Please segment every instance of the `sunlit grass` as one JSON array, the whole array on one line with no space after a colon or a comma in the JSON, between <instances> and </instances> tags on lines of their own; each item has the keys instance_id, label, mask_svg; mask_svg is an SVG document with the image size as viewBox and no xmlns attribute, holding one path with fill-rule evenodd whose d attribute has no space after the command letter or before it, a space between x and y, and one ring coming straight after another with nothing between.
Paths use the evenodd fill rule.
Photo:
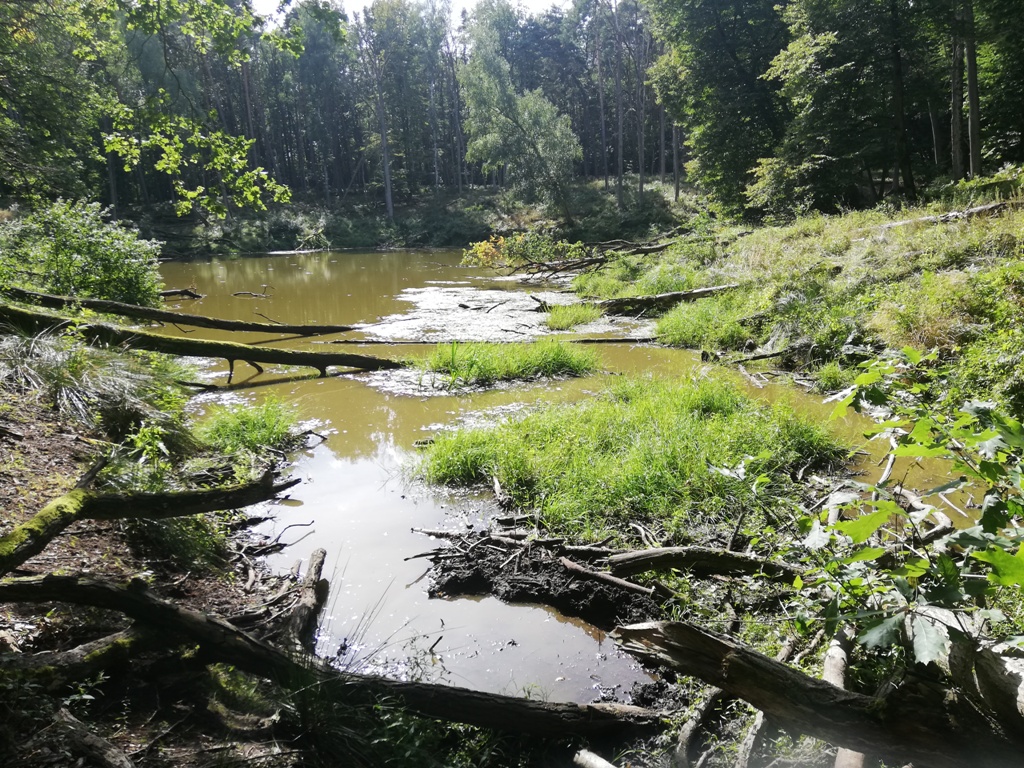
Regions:
<instances>
[{"instance_id":1,"label":"sunlit grass","mask_svg":"<svg viewBox=\"0 0 1024 768\"><path fill-rule=\"evenodd\" d=\"M267 448L285 449L295 442L294 428L295 422L293 411L274 398L269 398L258 404L248 404L243 407L217 408L198 425L197 432L201 439L225 455L233 455L243 451L257 453Z\"/></svg>"},{"instance_id":2,"label":"sunlit grass","mask_svg":"<svg viewBox=\"0 0 1024 768\"><path fill-rule=\"evenodd\" d=\"M598 356L593 350L560 341L544 340L531 343L500 344L496 343L439 344L431 356L419 364L424 370L447 376L450 386L469 385L487 385L495 382L542 377L571 376L582 376L596 371L598 367Z\"/></svg>"},{"instance_id":3,"label":"sunlit grass","mask_svg":"<svg viewBox=\"0 0 1024 768\"><path fill-rule=\"evenodd\" d=\"M712 380L673 382L645 379L624 382L596 399L574 406L554 407L487 429L442 433L428 451L421 471L430 482L457 485L491 484L496 477L504 492L522 509L538 509L551 531L593 540L626 530L633 521L664 529L669 540L683 541L689 528L726 523L744 510L769 516L791 501L797 490L789 475L799 468L825 463L840 456L839 447L823 428L797 416L784 406L767 406L749 399L733 384Z\"/></svg>"},{"instance_id":4,"label":"sunlit grass","mask_svg":"<svg viewBox=\"0 0 1024 768\"><path fill-rule=\"evenodd\" d=\"M545 322L548 328L552 330L566 330L598 320L603 316L599 308L591 304L578 303L567 305L555 305L551 307Z\"/></svg>"}]
</instances>

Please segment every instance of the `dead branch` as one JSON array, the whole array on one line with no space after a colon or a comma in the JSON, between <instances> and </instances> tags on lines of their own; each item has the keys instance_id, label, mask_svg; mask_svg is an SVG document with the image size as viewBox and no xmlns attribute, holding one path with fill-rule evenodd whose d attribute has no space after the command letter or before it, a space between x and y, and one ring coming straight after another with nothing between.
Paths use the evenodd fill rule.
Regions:
<instances>
[{"instance_id":1,"label":"dead branch","mask_svg":"<svg viewBox=\"0 0 1024 768\"><path fill-rule=\"evenodd\" d=\"M559 561L565 568L574 574L590 580L603 582L636 593L651 597L656 593L653 588L646 587L600 572L588 569L562 556Z\"/></svg>"},{"instance_id":2,"label":"dead branch","mask_svg":"<svg viewBox=\"0 0 1024 768\"><path fill-rule=\"evenodd\" d=\"M272 475L268 472L260 481L221 489L196 491L118 494L98 493L78 488L51 502L38 513L0 539L0 575L6 574L42 551L54 537L78 520L151 519L166 519L246 506L273 498L278 493L300 483L298 478L274 485Z\"/></svg>"},{"instance_id":3,"label":"dead branch","mask_svg":"<svg viewBox=\"0 0 1024 768\"><path fill-rule=\"evenodd\" d=\"M327 367L338 366L366 370L394 369L404 367L403 363L375 357L342 353L331 353L291 350L221 341L179 338L142 330L125 328L99 322L75 322L76 332L91 342L189 357L210 357L227 359L233 369L235 361L245 361L253 364L266 363L312 367L318 370L321 376L326 376ZM74 320L41 310L28 310L0 302L0 320L31 333L65 327Z\"/></svg>"},{"instance_id":4,"label":"dead branch","mask_svg":"<svg viewBox=\"0 0 1024 768\"><path fill-rule=\"evenodd\" d=\"M699 576L737 574L762 574L771 580L792 583L795 577L804 572L802 568L785 563L742 553L697 546L657 548L627 552L610 556L607 562L615 575L626 576L653 570L659 571L673 569L687 571Z\"/></svg>"},{"instance_id":5,"label":"dead branch","mask_svg":"<svg viewBox=\"0 0 1024 768\"><path fill-rule=\"evenodd\" d=\"M228 320L175 312L113 301L45 294L12 287L8 287L2 293L16 300L53 309L63 309L81 307L108 314L147 320L221 330L316 335L352 331L353 327L338 325L296 325Z\"/></svg>"},{"instance_id":6,"label":"dead branch","mask_svg":"<svg viewBox=\"0 0 1024 768\"><path fill-rule=\"evenodd\" d=\"M125 586L83 577L49 576L0 580L0 602L61 602L116 610L165 634L198 644L206 660L232 664L239 669L293 689L318 685L324 694L338 696L351 703L377 704L383 698L394 700L412 712L432 718L507 731L559 736L651 732L662 728L662 717L648 709L618 704L582 704L545 702L487 693L436 684L400 681L336 670L325 661L308 654L284 652L245 633L219 618L176 605L151 593L145 583L137 580Z\"/></svg>"},{"instance_id":7,"label":"dead branch","mask_svg":"<svg viewBox=\"0 0 1024 768\"><path fill-rule=\"evenodd\" d=\"M642 312L666 310L679 303L692 301L739 287L739 282L684 291L672 292L649 296L625 297L594 302L593 304L609 314L632 315Z\"/></svg>"},{"instance_id":8,"label":"dead branch","mask_svg":"<svg viewBox=\"0 0 1024 768\"><path fill-rule=\"evenodd\" d=\"M323 548L318 548L310 555L306 574L301 585L298 599L290 617L286 633L289 641L294 647L303 649L312 653L315 647L315 633L317 619L325 604L328 596L329 582L321 576L327 553Z\"/></svg>"},{"instance_id":9,"label":"dead branch","mask_svg":"<svg viewBox=\"0 0 1024 768\"><path fill-rule=\"evenodd\" d=\"M963 696L962 692L920 679L909 679L886 696L872 696L846 691L769 658L730 638L684 622L654 622L617 628L611 635L629 652L655 664L664 665L717 686L750 703L794 733L804 733L839 746L883 756L888 761L911 762L936 768L957 768L966 765L989 768L1001 768L1019 761L1024 745L1018 723L1006 728Z\"/></svg>"},{"instance_id":10,"label":"dead branch","mask_svg":"<svg viewBox=\"0 0 1024 768\"><path fill-rule=\"evenodd\" d=\"M72 751L87 756L104 768L135 768L135 764L119 749L108 741L94 734L86 725L76 718L66 708L61 708L56 715L56 720L61 729L65 733Z\"/></svg>"}]
</instances>

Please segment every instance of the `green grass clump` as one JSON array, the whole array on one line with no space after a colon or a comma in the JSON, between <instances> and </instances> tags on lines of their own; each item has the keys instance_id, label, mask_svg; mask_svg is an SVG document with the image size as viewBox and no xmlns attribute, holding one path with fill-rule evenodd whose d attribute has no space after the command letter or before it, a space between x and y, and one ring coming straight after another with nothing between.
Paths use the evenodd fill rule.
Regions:
<instances>
[{"instance_id":1,"label":"green grass clump","mask_svg":"<svg viewBox=\"0 0 1024 768\"><path fill-rule=\"evenodd\" d=\"M657 324L656 331L659 340L669 345L689 348L738 349L755 336L741 321L751 314L747 293L736 291L713 296L693 302L679 304L660 318Z\"/></svg>"},{"instance_id":2,"label":"green grass clump","mask_svg":"<svg viewBox=\"0 0 1024 768\"><path fill-rule=\"evenodd\" d=\"M490 484L494 477L519 508L539 510L552 532L594 540L627 528L630 522L643 522L666 531L668 541L685 541L689 530L724 524L744 511L767 516L798 494L789 474L804 466L825 463L839 456L839 445L820 427L798 417L783 406L768 407L747 397L734 384L712 380L691 381L629 380L596 399L573 406L553 407L491 428L440 434L425 456L422 472L429 482L457 485ZM754 482L762 474L768 480Z\"/></svg>"},{"instance_id":3,"label":"green grass clump","mask_svg":"<svg viewBox=\"0 0 1024 768\"><path fill-rule=\"evenodd\" d=\"M546 322L547 327L552 330L566 330L598 320L603 316L599 308L591 304L581 304L555 305L551 306Z\"/></svg>"},{"instance_id":4,"label":"green grass clump","mask_svg":"<svg viewBox=\"0 0 1024 768\"><path fill-rule=\"evenodd\" d=\"M226 455L235 455L242 452L258 453L267 448L282 450L292 446L296 440L293 429L295 425L294 415L286 406L276 399L269 398L258 404L251 404L238 408L224 408L216 410L199 425L198 434L209 445Z\"/></svg>"},{"instance_id":5,"label":"green grass clump","mask_svg":"<svg viewBox=\"0 0 1024 768\"><path fill-rule=\"evenodd\" d=\"M484 385L496 382L539 377L580 376L594 372L598 366L598 355L592 350L560 341L544 340L531 343L515 344L480 343L460 344L456 342L449 344L439 344L432 355L419 364L427 371L443 374L449 377L450 385Z\"/></svg>"}]
</instances>

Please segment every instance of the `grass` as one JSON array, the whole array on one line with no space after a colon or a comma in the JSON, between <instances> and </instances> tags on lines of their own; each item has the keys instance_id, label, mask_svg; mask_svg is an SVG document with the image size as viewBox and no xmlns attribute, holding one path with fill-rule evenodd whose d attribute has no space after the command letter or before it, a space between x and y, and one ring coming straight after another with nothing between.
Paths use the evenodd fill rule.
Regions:
<instances>
[{"instance_id":1,"label":"grass","mask_svg":"<svg viewBox=\"0 0 1024 768\"><path fill-rule=\"evenodd\" d=\"M486 385L501 381L560 376L581 376L594 372L598 366L598 355L592 350L560 341L544 340L531 343L499 344L495 343L439 344L429 358L417 363L423 370L448 376L449 386Z\"/></svg>"},{"instance_id":2,"label":"grass","mask_svg":"<svg viewBox=\"0 0 1024 768\"><path fill-rule=\"evenodd\" d=\"M604 315L599 308L591 304L578 303L566 305L552 305L546 319L546 326L552 330L568 330L578 326L596 321Z\"/></svg>"},{"instance_id":3,"label":"grass","mask_svg":"<svg viewBox=\"0 0 1024 768\"><path fill-rule=\"evenodd\" d=\"M217 408L202 421L197 430L199 437L215 449L227 455L243 452L258 453L268 448L283 450L292 446L296 440L294 432L295 421L292 411L276 398L268 398L260 403L232 408Z\"/></svg>"},{"instance_id":4,"label":"grass","mask_svg":"<svg viewBox=\"0 0 1024 768\"><path fill-rule=\"evenodd\" d=\"M947 212L954 206L952 200L909 209L881 208L833 216L809 215L786 225L751 228L726 223L694 233L662 253L647 257L622 256L599 271L578 277L573 287L583 296L615 297L738 282L743 289L678 306L660 317L657 332L661 341L674 346L731 351L755 346L765 351L800 349L786 359L816 369L834 360L847 367L859 361L857 357L910 346L923 350L937 349L951 365L950 397L994 398L1018 415L1024 412L1024 376L1017 373L1024 356L1024 210L1011 205L994 215L942 222L917 220Z\"/></svg>"},{"instance_id":5,"label":"grass","mask_svg":"<svg viewBox=\"0 0 1024 768\"><path fill-rule=\"evenodd\" d=\"M429 482L456 485L490 484L495 477L518 508L540 510L546 525L555 533L595 540L628 531L630 522L641 522L664 530L670 542L686 541L694 529L725 524L745 510L770 517L799 493L789 474L804 466L827 463L840 455L839 445L820 427L800 418L783 406L768 407L745 396L734 384L712 380L673 382L643 379L623 382L596 399L575 406L550 408L491 428L440 434L425 456L422 473Z\"/></svg>"}]
</instances>

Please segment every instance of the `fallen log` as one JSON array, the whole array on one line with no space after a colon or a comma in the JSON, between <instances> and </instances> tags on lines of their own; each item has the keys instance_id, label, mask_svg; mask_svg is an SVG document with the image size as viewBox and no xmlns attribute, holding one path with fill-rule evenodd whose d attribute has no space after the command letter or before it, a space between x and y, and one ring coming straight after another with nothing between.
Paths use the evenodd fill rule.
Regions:
<instances>
[{"instance_id":1,"label":"fallen log","mask_svg":"<svg viewBox=\"0 0 1024 768\"><path fill-rule=\"evenodd\" d=\"M877 230L882 231L918 224L935 224L970 219L978 216L997 213L1008 207L1017 207L1021 203L1017 201L999 201L959 211L953 211L942 214L910 219L887 223L876 228ZM864 238L853 241L858 242Z\"/></svg>"},{"instance_id":2,"label":"fallen log","mask_svg":"<svg viewBox=\"0 0 1024 768\"><path fill-rule=\"evenodd\" d=\"M30 676L33 682L52 692L62 689L70 683L94 678L101 672L114 668L122 668L129 659L146 648L155 647L154 637L137 629L128 629L83 644L64 651L46 651L34 653L15 653L0 655L0 670Z\"/></svg>"},{"instance_id":3,"label":"fallen log","mask_svg":"<svg viewBox=\"0 0 1024 768\"><path fill-rule=\"evenodd\" d=\"M177 298L200 299L204 297L204 296L190 289L187 288L183 289L169 289L161 291L159 295L163 298Z\"/></svg>"},{"instance_id":4,"label":"fallen log","mask_svg":"<svg viewBox=\"0 0 1024 768\"><path fill-rule=\"evenodd\" d=\"M39 310L28 310L0 302L0 320L30 333L56 329L74 323L76 332L89 341L186 357L209 357L226 359L232 367L239 360L253 364L264 363L312 367L318 370L321 376L326 376L327 367L338 366L370 371L405 367L403 363L375 357L343 353L316 352L280 349L227 342L173 337L142 330L123 328L108 324L95 322L80 322L52 313Z\"/></svg>"},{"instance_id":5,"label":"fallen log","mask_svg":"<svg viewBox=\"0 0 1024 768\"><path fill-rule=\"evenodd\" d=\"M149 627L200 646L200 651L209 662L229 663L239 669L295 690L317 685L325 695L336 695L350 702L376 705L383 699L393 700L412 712L431 718L501 730L552 736L581 735L586 736L654 732L664 727L660 714L630 705L555 703L480 692L438 684L399 681L337 670L321 659L309 654L282 651L240 630L220 618L184 608L154 595L140 579L123 586L84 577L51 575L40 577L0 579L0 602L60 602L116 610Z\"/></svg>"},{"instance_id":6,"label":"fallen log","mask_svg":"<svg viewBox=\"0 0 1024 768\"><path fill-rule=\"evenodd\" d=\"M310 556L305 577L302 582L297 602L290 616L286 632L289 641L292 646L312 653L315 649L315 634L317 618L322 610L328 595L329 583L321 576L327 553L323 548L317 548Z\"/></svg>"},{"instance_id":7,"label":"fallen log","mask_svg":"<svg viewBox=\"0 0 1024 768\"><path fill-rule=\"evenodd\" d=\"M574 755L573 764L579 768L616 768L613 763L608 762L595 753L585 749L581 749Z\"/></svg>"},{"instance_id":8,"label":"fallen log","mask_svg":"<svg viewBox=\"0 0 1024 768\"><path fill-rule=\"evenodd\" d=\"M93 733L86 725L76 718L66 708L61 708L56 715L56 722L67 738L72 752L80 754L90 758L104 768L135 768L135 764L119 749L108 741Z\"/></svg>"},{"instance_id":9,"label":"fallen log","mask_svg":"<svg viewBox=\"0 0 1024 768\"><path fill-rule=\"evenodd\" d=\"M277 484L273 483L272 475L268 473L258 482L212 490L159 493L138 493L122 494L100 493L77 488L49 503L41 511L0 538L0 575L8 573L42 551L54 537L78 520L151 519L166 519L246 506L273 498L276 494L293 486L302 481L297 478Z\"/></svg>"},{"instance_id":10,"label":"fallen log","mask_svg":"<svg viewBox=\"0 0 1024 768\"><path fill-rule=\"evenodd\" d=\"M809 735L848 749L880 755L888 762L912 763L933 768L962 768L965 764L980 768L1001 768L1019 763L1024 746L1019 723L1006 726L966 698L961 691L911 676L887 696L870 696L844 690L803 673L759 653L733 639L683 622L653 622L617 628L611 635L629 652L651 663L666 666L719 687L757 707L788 730Z\"/></svg>"},{"instance_id":11,"label":"fallen log","mask_svg":"<svg viewBox=\"0 0 1024 768\"><path fill-rule=\"evenodd\" d=\"M651 597L655 594L655 588L644 587L608 574L588 569L562 556L560 559L561 565L574 574L586 579L603 582L636 593Z\"/></svg>"},{"instance_id":12,"label":"fallen log","mask_svg":"<svg viewBox=\"0 0 1024 768\"><path fill-rule=\"evenodd\" d=\"M166 323L230 331L290 334L306 336L352 331L352 326L269 323L227 320L191 314L181 313L113 301L45 294L13 287L9 287L2 292L7 296L15 300L53 309L64 309L78 306L108 314Z\"/></svg>"},{"instance_id":13,"label":"fallen log","mask_svg":"<svg viewBox=\"0 0 1024 768\"><path fill-rule=\"evenodd\" d=\"M661 311L666 310L679 303L692 301L739 287L739 282L684 291L672 292L649 296L629 297L610 299L594 302L594 306L598 307L608 314L624 314L628 315L646 311Z\"/></svg>"},{"instance_id":14,"label":"fallen log","mask_svg":"<svg viewBox=\"0 0 1024 768\"><path fill-rule=\"evenodd\" d=\"M845 688L845 681L849 655L853 640L852 631L847 627L841 630L831 641L823 659L822 679L827 682L839 688ZM839 746L833 768L863 768L865 761L865 755L861 752L850 750Z\"/></svg>"},{"instance_id":15,"label":"fallen log","mask_svg":"<svg viewBox=\"0 0 1024 768\"><path fill-rule=\"evenodd\" d=\"M654 570L658 571L673 569L686 571L698 576L738 574L762 574L770 580L792 583L795 577L803 573L804 569L796 566L751 555L698 546L645 549L613 555L608 558L608 564L613 574L620 576L627 576Z\"/></svg>"}]
</instances>

